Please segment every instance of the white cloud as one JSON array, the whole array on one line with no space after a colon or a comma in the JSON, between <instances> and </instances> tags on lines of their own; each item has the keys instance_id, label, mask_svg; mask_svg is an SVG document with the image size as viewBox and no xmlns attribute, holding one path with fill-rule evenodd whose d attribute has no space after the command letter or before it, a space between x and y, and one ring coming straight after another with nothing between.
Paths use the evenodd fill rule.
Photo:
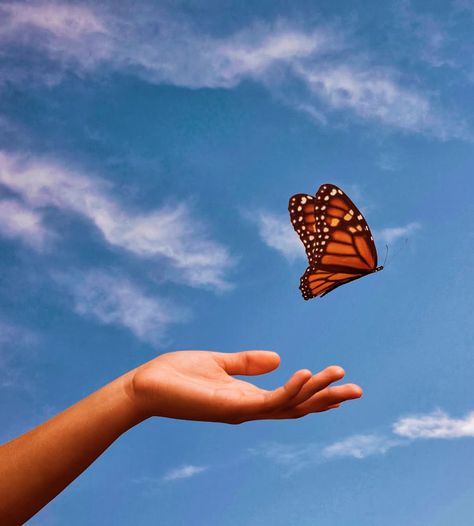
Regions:
<instances>
[{"instance_id":1,"label":"white cloud","mask_svg":"<svg viewBox=\"0 0 474 526\"><path fill-rule=\"evenodd\" d=\"M267 212L261 212L254 217L261 238L265 244L281 253L290 260L300 257L305 257L304 248L297 234L292 227L288 216L278 215Z\"/></svg>"},{"instance_id":2,"label":"white cloud","mask_svg":"<svg viewBox=\"0 0 474 526\"><path fill-rule=\"evenodd\" d=\"M304 32L283 27L271 28L261 25L247 29L223 40L217 51L222 58L222 63L228 65L228 72L227 77L233 79L232 85L247 77L260 78L266 74L271 67L279 63L291 63L296 60L301 59L326 50L331 41L323 31L315 32Z\"/></svg>"},{"instance_id":3,"label":"white cloud","mask_svg":"<svg viewBox=\"0 0 474 526\"><path fill-rule=\"evenodd\" d=\"M396 227L390 227L379 230L375 232L375 236L377 241L384 242L389 244L394 242L401 238L406 238L412 235L421 228L420 224L416 222L412 222L404 226Z\"/></svg>"},{"instance_id":4,"label":"white cloud","mask_svg":"<svg viewBox=\"0 0 474 526\"><path fill-rule=\"evenodd\" d=\"M226 248L210 239L203 224L192 213L189 206L182 202L174 207L165 207L145 213L135 210L124 208L112 194L112 188L100 179L87 177L54 163L40 160L23 161L5 153L0 153L0 183L21 196L25 204L32 208L32 217L39 217L43 207L54 207L82 215L94 224L107 242L130 252L141 258L158 258L168 263L180 279L191 285L225 289L229 287L225 275L234 262ZM21 230L21 225L17 224L17 230Z\"/></svg>"},{"instance_id":5,"label":"white cloud","mask_svg":"<svg viewBox=\"0 0 474 526\"><path fill-rule=\"evenodd\" d=\"M36 3L10 2L0 5L0 17L2 21L0 28L0 40L5 46L17 43L30 48L33 56L40 52L57 62L59 67L55 70L50 63L49 68L45 65L31 64L22 72L17 61L14 66L9 64L10 71L4 72L0 79L13 81L32 82L35 71L48 85L60 82L64 68L72 67L87 71L96 67L111 56L114 37L109 34L100 15L85 5L74 5L57 2L42 2Z\"/></svg>"},{"instance_id":6,"label":"white cloud","mask_svg":"<svg viewBox=\"0 0 474 526\"><path fill-rule=\"evenodd\" d=\"M208 469L206 466L185 465L180 467L173 469L163 476L163 481L173 481L192 477Z\"/></svg>"},{"instance_id":7,"label":"white cloud","mask_svg":"<svg viewBox=\"0 0 474 526\"><path fill-rule=\"evenodd\" d=\"M432 95L407 82L397 71L373 65L366 51L359 49L355 42L348 42L342 30L319 26L312 28L281 19L274 23L257 22L231 34L216 36L199 31L184 18L170 17L162 7L123 9L104 5L96 6L41 3L33 5L14 2L1 7L6 22L0 32L0 39L13 46L19 42L41 50L62 66L54 77L42 67L37 73L49 82L59 79L64 68L72 68L79 72L117 70L130 72L155 83L166 83L191 88L231 88L248 79L261 83L274 94L308 114L319 124L336 121L338 116L334 112L348 112L359 118L406 131L430 134L443 139L468 136L464 125L440 111L433 102ZM31 80L30 67L27 76L17 71L3 73L5 77L17 76L20 81Z\"/></svg>"},{"instance_id":8,"label":"white cloud","mask_svg":"<svg viewBox=\"0 0 474 526\"><path fill-rule=\"evenodd\" d=\"M9 238L18 238L34 249L40 250L44 249L53 237L52 232L43 224L41 214L25 206L19 201L11 199L0 200L0 234Z\"/></svg>"},{"instance_id":9,"label":"white cloud","mask_svg":"<svg viewBox=\"0 0 474 526\"><path fill-rule=\"evenodd\" d=\"M94 271L84 273L58 274L54 277L60 286L64 286L73 297L75 310L78 314L97 319L101 324L123 326L132 332L138 339L158 345L163 339L167 328L170 324L185 321L188 317L187 309L179 308L167 300L146 294L142 290L129 280L113 272Z\"/></svg>"},{"instance_id":10,"label":"white cloud","mask_svg":"<svg viewBox=\"0 0 474 526\"><path fill-rule=\"evenodd\" d=\"M358 459L363 459L369 456L384 454L392 448L404 445L407 441L396 437L377 434L356 434L330 444L324 445L318 442L295 444L268 443L252 449L250 453L267 459L288 469L287 475L313 465L345 457L350 457Z\"/></svg>"},{"instance_id":11,"label":"white cloud","mask_svg":"<svg viewBox=\"0 0 474 526\"><path fill-rule=\"evenodd\" d=\"M406 447L416 441L430 439L454 439L466 437L474 438L474 411L468 413L462 418L453 418L443 411L438 410L428 414L404 417L397 420L391 426L393 432L378 433L355 434L341 440L326 445L316 442L311 442L299 444L291 444L267 443L253 448L248 452L285 467L288 475L300 469L341 458L354 458L362 460L370 456L383 455L393 448Z\"/></svg>"},{"instance_id":12,"label":"white cloud","mask_svg":"<svg viewBox=\"0 0 474 526\"><path fill-rule=\"evenodd\" d=\"M292 470L298 470L308 465L321 460L321 447L319 443L296 444L264 443L260 446L249 449L250 454L259 456L281 465L288 467Z\"/></svg>"},{"instance_id":13,"label":"white cloud","mask_svg":"<svg viewBox=\"0 0 474 526\"><path fill-rule=\"evenodd\" d=\"M33 5L16 2L0 7L6 21L0 33L0 37L8 43L29 40L52 57L73 67L81 67L87 70L102 66L105 60L111 69L130 70L153 82L173 84L192 88L207 87L233 87L246 78L263 76L273 64L306 56L325 48L326 36L321 32L301 32L279 23L276 28L265 24L258 24L224 37L214 37L197 31L184 19L175 19L167 15L162 8L121 10L115 6L107 11L105 4L100 9L82 5L71 6L59 3L41 3ZM86 45L77 46L78 38ZM41 35L34 34L34 29L42 31Z\"/></svg>"},{"instance_id":14,"label":"white cloud","mask_svg":"<svg viewBox=\"0 0 474 526\"><path fill-rule=\"evenodd\" d=\"M250 454L266 459L284 468L284 476L290 476L295 472L319 464L343 458L351 457L358 459L363 459L370 456L381 455L395 447L404 445L409 441L397 437L375 434L356 434L339 441L325 445L320 442L313 442L293 444L266 443L249 450Z\"/></svg>"},{"instance_id":15,"label":"white cloud","mask_svg":"<svg viewBox=\"0 0 474 526\"><path fill-rule=\"evenodd\" d=\"M296 65L295 71L306 84L312 93L318 97L322 102L334 110L352 110L355 114L364 119L374 120L386 125L415 132L427 132L430 128L436 135L443 133L441 129L432 130L434 126L439 124L434 121L439 118L434 115L430 102L425 95L407 87L396 81L394 74L369 65L352 65L348 63L343 65L329 64Z\"/></svg>"},{"instance_id":16,"label":"white cloud","mask_svg":"<svg viewBox=\"0 0 474 526\"><path fill-rule=\"evenodd\" d=\"M4 15L4 22L0 31L4 33L24 26L28 26L46 31L59 38L72 39L82 38L96 32L105 32L105 28L99 18L86 6L61 4L57 2L47 2L36 4L13 2L9 3L4 3L0 8Z\"/></svg>"},{"instance_id":17,"label":"white cloud","mask_svg":"<svg viewBox=\"0 0 474 526\"><path fill-rule=\"evenodd\" d=\"M428 11L423 13L415 11L410 0L403 0L396 3L394 7L394 22L399 24L404 38L403 46L398 46L398 52L402 48L407 56L413 60L414 56L435 68L444 67L453 68L461 66L456 62L459 58L459 42L454 35L457 22L456 17L459 4L452 9L447 17L437 17ZM397 32L395 37L401 38ZM458 53L453 53L454 49Z\"/></svg>"},{"instance_id":18,"label":"white cloud","mask_svg":"<svg viewBox=\"0 0 474 526\"><path fill-rule=\"evenodd\" d=\"M440 409L430 414L424 415L412 416L401 418L394 423L393 428L393 432L397 435L411 439L451 439L465 437L474 437L474 412L470 412L463 418L456 419L451 417Z\"/></svg>"},{"instance_id":19,"label":"white cloud","mask_svg":"<svg viewBox=\"0 0 474 526\"><path fill-rule=\"evenodd\" d=\"M369 434L365 435L361 434L351 436L343 440L327 446L322 450L322 455L328 459L339 457L353 457L358 459L362 459L373 455L386 453L391 448L401 445L400 440L396 440L385 436L374 434Z\"/></svg>"}]
</instances>

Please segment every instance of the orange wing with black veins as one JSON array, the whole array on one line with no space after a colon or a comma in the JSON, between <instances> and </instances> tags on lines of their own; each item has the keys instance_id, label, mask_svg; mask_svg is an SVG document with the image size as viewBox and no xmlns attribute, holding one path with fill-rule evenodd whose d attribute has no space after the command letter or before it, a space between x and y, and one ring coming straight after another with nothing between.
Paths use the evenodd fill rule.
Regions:
<instances>
[{"instance_id":1,"label":"orange wing with black veins","mask_svg":"<svg viewBox=\"0 0 474 526\"><path fill-rule=\"evenodd\" d=\"M308 257L309 266L300 281L300 289L305 299L324 295L341 285L383 268L377 266L377 253L371 232L362 214L348 196L337 186L330 184L323 184L315 195L298 194L290 198L289 209L292 224L303 243Z\"/></svg>"}]
</instances>

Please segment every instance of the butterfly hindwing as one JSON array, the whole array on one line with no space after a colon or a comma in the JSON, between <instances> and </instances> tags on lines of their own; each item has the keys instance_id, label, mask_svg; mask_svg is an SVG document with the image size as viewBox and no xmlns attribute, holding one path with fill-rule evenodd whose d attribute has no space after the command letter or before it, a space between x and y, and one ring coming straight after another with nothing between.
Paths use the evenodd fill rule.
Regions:
<instances>
[{"instance_id":1,"label":"butterfly hindwing","mask_svg":"<svg viewBox=\"0 0 474 526\"><path fill-rule=\"evenodd\" d=\"M359 278L365 274L353 274L337 272L332 272L311 267L308 268L300 279L300 289L304 299L307 300L318 296L322 297L339 286Z\"/></svg>"},{"instance_id":2,"label":"butterfly hindwing","mask_svg":"<svg viewBox=\"0 0 474 526\"><path fill-rule=\"evenodd\" d=\"M289 205L290 217L294 228L304 244L310 266L300 280L300 288L305 299L324 295L339 286L381 269L377 264L377 253L371 232L362 214L348 196L337 186L330 184L323 184L314 197L304 194L298 194L290 198Z\"/></svg>"}]
</instances>

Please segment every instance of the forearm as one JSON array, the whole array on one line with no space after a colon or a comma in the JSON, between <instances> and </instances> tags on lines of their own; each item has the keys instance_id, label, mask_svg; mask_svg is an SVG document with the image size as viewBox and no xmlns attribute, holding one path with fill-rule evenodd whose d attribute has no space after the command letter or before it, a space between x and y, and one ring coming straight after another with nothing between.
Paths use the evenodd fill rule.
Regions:
<instances>
[{"instance_id":1,"label":"forearm","mask_svg":"<svg viewBox=\"0 0 474 526\"><path fill-rule=\"evenodd\" d=\"M112 382L40 426L0 447L0 524L10 525L21 524L34 514L59 493L83 471L113 442L123 433L143 419L137 412L128 391L127 375Z\"/></svg>"},{"instance_id":2,"label":"forearm","mask_svg":"<svg viewBox=\"0 0 474 526\"><path fill-rule=\"evenodd\" d=\"M336 407L348 400L358 398L363 394L359 386L350 384L328 387L342 378L345 373L341 367L331 366L313 376L307 368L298 371L283 385L271 391L264 390L250 383L233 377L233 375L260 375L274 370L279 365L279 355L269 351L249 351L238 353L220 353L205 351L181 351L162 355L119 378L32 431L0 447L0 525L11 526L23 523L51 500L91 464L113 441L130 428L151 415L192 420L232 423L239 423L251 420L297 418Z\"/></svg>"}]
</instances>

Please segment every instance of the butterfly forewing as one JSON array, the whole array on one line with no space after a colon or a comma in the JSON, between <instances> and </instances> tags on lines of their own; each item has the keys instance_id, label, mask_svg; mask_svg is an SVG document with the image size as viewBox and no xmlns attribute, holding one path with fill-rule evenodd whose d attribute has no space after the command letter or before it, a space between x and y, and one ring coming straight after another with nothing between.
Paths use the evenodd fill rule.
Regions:
<instances>
[{"instance_id":1,"label":"butterfly forewing","mask_svg":"<svg viewBox=\"0 0 474 526\"><path fill-rule=\"evenodd\" d=\"M289 207L290 219L294 228L304 245L308 259L311 261L313 256L313 247L316 236L316 225L315 202L315 197L307 194L296 194L289 200Z\"/></svg>"},{"instance_id":2,"label":"butterfly forewing","mask_svg":"<svg viewBox=\"0 0 474 526\"><path fill-rule=\"evenodd\" d=\"M377 270L377 253L371 232L362 214L346 194L333 184L323 184L314 197L304 194L298 194L290 198L289 205L290 216L293 226L303 243L308 257L309 266L300 281L300 289L305 299L324 295L339 286Z\"/></svg>"}]
</instances>

